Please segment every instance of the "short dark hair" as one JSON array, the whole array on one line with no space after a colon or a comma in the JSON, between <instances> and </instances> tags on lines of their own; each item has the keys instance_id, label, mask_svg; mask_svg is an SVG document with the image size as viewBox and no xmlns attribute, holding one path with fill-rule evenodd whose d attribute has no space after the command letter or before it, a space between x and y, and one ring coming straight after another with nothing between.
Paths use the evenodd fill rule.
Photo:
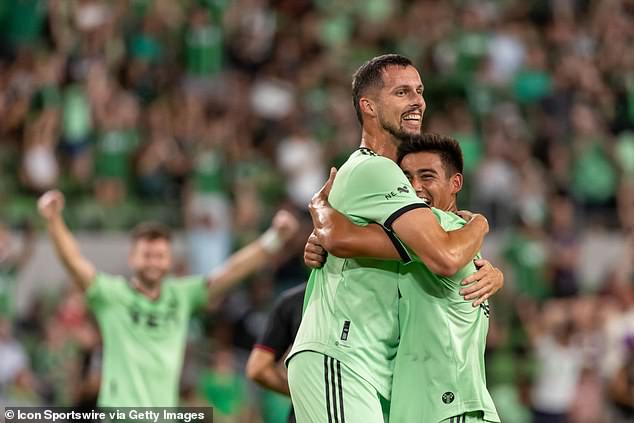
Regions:
<instances>
[{"instance_id":1,"label":"short dark hair","mask_svg":"<svg viewBox=\"0 0 634 423\"><path fill-rule=\"evenodd\" d=\"M383 87L382 72L386 67L394 65L405 67L409 66L413 66L411 60L406 57L396 54L384 54L371 59L359 67L353 75L352 84L352 91L353 103L359 123L363 124L363 118L359 103L360 98L366 91L370 87Z\"/></svg>"},{"instance_id":2,"label":"short dark hair","mask_svg":"<svg viewBox=\"0 0 634 423\"><path fill-rule=\"evenodd\" d=\"M172 238L171 232L169 228L163 224L158 222L149 221L147 222L143 222L139 224L133 229L132 234L132 239L134 243L140 240L144 240L153 241L163 239L170 242Z\"/></svg>"},{"instance_id":3,"label":"short dark hair","mask_svg":"<svg viewBox=\"0 0 634 423\"><path fill-rule=\"evenodd\" d=\"M425 152L435 153L439 155L447 176L450 176L456 173L463 173L463 157L461 148L457 140L451 137L432 133L424 133L424 134L413 136L402 142L398 145L397 158L397 164L400 165L405 156L412 153Z\"/></svg>"}]
</instances>

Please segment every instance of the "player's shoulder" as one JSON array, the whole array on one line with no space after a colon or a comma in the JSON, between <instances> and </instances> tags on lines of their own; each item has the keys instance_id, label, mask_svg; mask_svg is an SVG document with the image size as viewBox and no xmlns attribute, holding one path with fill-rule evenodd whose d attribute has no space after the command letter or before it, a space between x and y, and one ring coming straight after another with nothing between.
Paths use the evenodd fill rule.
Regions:
<instances>
[{"instance_id":1,"label":"player's shoulder","mask_svg":"<svg viewBox=\"0 0 634 423\"><path fill-rule=\"evenodd\" d=\"M97 272L94 277L93 283L105 284L109 284L113 286L128 286L128 281L124 276L120 275L115 275L103 272Z\"/></svg>"},{"instance_id":2,"label":"player's shoulder","mask_svg":"<svg viewBox=\"0 0 634 423\"><path fill-rule=\"evenodd\" d=\"M179 276L169 275L163 280L163 284L168 287L175 290L187 289L193 285L199 285L204 283L205 279L203 276L197 275Z\"/></svg>"},{"instance_id":3,"label":"player's shoulder","mask_svg":"<svg viewBox=\"0 0 634 423\"><path fill-rule=\"evenodd\" d=\"M435 208L432 208L432 211L440 223L444 227L452 227L452 228L465 226L466 222L465 220L453 212L439 209Z\"/></svg>"},{"instance_id":4,"label":"player's shoulder","mask_svg":"<svg viewBox=\"0 0 634 423\"><path fill-rule=\"evenodd\" d=\"M360 147L351 154L347 162L352 166L367 166L385 164L392 166L396 165L394 161L386 157L380 155L369 149L364 147Z\"/></svg>"},{"instance_id":5,"label":"player's shoulder","mask_svg":"<svg viewBox=\"0 0 634 423\"><path fill-rule=\"evenodd\" d=\"M100 299L122 299L130 295L132 291L128 279L121 275L114 275L102 272L95 273L95 275L87 289L86 294L89 301Z\"/></svg>"},{"instance_id":6,"label":"player's shoulder","mask_svg":"<svg viewBox=\"0 0 634 423\"><path fill-rule=\"evenodd\" d=\"M366 178L376 176L383 176L391 171L402 176L402 172L393 160L379 155L369 149L362 147L352 153L348 159L341 167L338 171L337 177L359 178L357 177Z\"/></svg>"}]
</instances>

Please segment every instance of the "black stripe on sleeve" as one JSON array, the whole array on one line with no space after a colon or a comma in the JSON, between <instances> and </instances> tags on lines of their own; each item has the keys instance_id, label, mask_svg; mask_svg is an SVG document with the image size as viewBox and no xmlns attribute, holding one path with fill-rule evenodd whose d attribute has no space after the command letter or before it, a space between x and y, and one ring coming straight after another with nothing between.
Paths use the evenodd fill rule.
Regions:
<instances>
[{"instance_id":1,"label":"black stripe on sleeve","mask_svg":"<svg viewBox=\"0 0 634 423\"><path fill-rule=\"evenodd\" d=\"M411 257L409 255L406 250L401 243L397 238L392 231L381 225L381 227L384 231L392 243L404 263L408 263L412 261Z\"/></svg>"},{"instance_id":2,"label":"black stripe on sleeve","mask_svg":"<svg viewBox=\"0 0 634 423\"><path fill-rule=\"evenodd\" d=\"M391 214L385 222L384 225L387 229L392 230L392 226L395 220L402 215L412 210L420 208L430 208L428 204L422 203L416 203L414 204L410 204L403 207L397 210Z\"/></svg>"}]
</instances>

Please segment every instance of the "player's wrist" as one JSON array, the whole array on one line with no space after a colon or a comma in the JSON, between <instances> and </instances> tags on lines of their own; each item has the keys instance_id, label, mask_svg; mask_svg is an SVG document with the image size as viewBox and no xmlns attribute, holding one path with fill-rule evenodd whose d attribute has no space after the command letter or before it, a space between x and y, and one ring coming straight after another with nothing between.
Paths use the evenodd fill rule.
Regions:
<instances>
[{"instance_id":1,"label":"player's wrist","mask_svg":"<svg viewBox=\"0 0 634 423\"><path fill-rule=\"evenodd\" d=\"M260 236L259 240L260 244L265 251L270 254L275 254L279 252L282 248L284 246L285 240L281 233L279 229L272 227L265 232Z\"/></svg>"},{"instance_id":2,"label":"player's wrist","mask_svg":"<svg viewBox=\"0 0 634 423\"><path fill-rule=\"evenodd\" d=\"M50 215L46 217L45 216L45 221L48 226L53 226L58 225L63 222L63 221L61 213L54 213Z\"/></svg>"}]
</instances>

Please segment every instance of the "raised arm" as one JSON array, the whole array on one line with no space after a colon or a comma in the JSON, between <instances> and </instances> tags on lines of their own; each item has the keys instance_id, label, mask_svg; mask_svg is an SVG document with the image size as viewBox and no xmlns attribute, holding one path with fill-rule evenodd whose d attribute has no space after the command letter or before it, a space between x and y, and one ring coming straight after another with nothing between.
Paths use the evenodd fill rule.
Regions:
<instances>
[{"instance_id":1,"label":"raised arm","mask_svg":"<svg viewBox=\"0 0 634 423\"><path fill-rule=\"evenodd\" d=\"M297 231L299 226L297 219L289 211L281 210L274 216L271 227L260 237L235 253L217 269L208 276L209 294L211 300L231 289L242 280L268 263L271 259Z\"/></svg>"},{"instance_id":2,"label":"raised arm","mask_svg":"<svg viewBox=\"0 0 634 423\"><path fill-rule=\"evenodd\" d=\"M55 250L62 263L71 276L75 284L84 291L89 287L96 274L96 270L92 263L85 258L80 252L78 244L66 225L64 221L61 213L64 207L64 195L59 191L49 191L42 195L38 201L38 208L40 215L45 219L49 237L53 243Z\"/></svg>"}]
</instances>

